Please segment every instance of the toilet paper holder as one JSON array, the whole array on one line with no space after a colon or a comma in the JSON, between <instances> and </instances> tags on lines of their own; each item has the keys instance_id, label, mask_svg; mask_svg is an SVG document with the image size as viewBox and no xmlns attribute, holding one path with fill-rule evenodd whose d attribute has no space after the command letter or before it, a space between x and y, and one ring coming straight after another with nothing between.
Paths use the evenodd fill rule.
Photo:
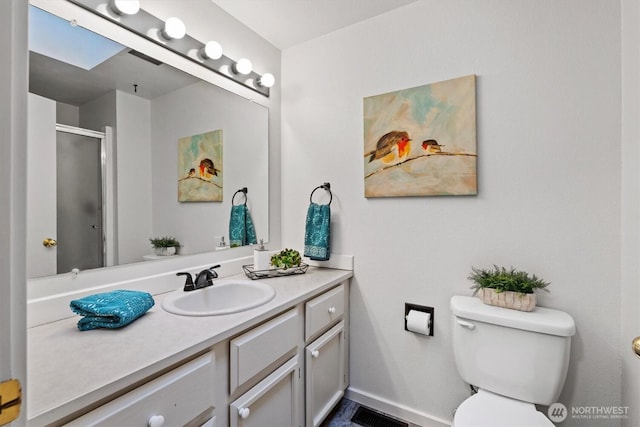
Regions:
<instances>
[{"instance_id":1,"label":"toilet paper holder","mask_svg":"<svg viewBox=\"0 0 640 427\"><path fill-rule=\"evenodd\" d=\"M405 303L404 320L404 330L409 331L407 327L407 316L411 310L418 311L431 314L430 315L429 331L428 336L434 336L434 307L426 306L415 304L409 303Z\"/></svg>"}]
</instances>

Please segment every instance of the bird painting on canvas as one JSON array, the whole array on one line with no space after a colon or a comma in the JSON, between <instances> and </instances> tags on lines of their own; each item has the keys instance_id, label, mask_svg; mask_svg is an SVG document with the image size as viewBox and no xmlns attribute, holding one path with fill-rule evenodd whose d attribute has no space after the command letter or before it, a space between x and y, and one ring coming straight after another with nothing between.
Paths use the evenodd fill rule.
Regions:
<instances>
[{"instance_id":1,"label":"bird painting on canvas","mask_svg":"<svg viewBox=\"0 0 640 427\"><path fill-rule=\"evenodd\" d=\"M364 193L366 197L444 196L459 195L477 195L476 156L476 121L475 74L452 79L370 96L363 98L363 156Z\"/></svg>"}]
</instances>

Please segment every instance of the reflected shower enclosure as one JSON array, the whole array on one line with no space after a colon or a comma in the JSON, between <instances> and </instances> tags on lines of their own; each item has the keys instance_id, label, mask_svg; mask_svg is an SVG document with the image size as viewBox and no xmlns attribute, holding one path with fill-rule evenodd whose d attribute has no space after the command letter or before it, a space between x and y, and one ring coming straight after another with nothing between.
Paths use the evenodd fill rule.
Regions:
<instances>
[{"instance_id":1,"label":"reflected shower enclosure","mask_svg":"<svg viewBox=\"0 0 640 427\"><path fill-rule=\"evenodd\" d=\"M103 204L103 179L105 151L104 146L104 134L72 127L57 127L56 136L56 168L57 202L56 207L58 248L57 253L57 273L64 273L76 268L83 270L105 266L105 248Z\"/></svg>"}]
</instances>

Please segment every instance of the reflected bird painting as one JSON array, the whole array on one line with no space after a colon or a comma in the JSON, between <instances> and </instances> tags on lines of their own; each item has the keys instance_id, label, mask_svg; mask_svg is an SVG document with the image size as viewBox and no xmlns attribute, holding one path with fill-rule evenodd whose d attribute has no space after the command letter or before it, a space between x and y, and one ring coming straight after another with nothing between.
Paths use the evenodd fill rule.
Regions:
<instances>
[{"instance_id":1,"label":"reflected bird painting","mask_svg":"<svg viewBox=\"0 0 640 427\"><path fill-rule=\"evenodd\" d=\"M364 165L365 197L439 196L444 195L477 195L477 173L475 74L459 78L365 98L363 103L364 125Z\"/></svg>"},{"instance_id":2,"label":"reflected bird painting","mask_svg":"<svg viewBox=\"0 0 640 427\"><path fill-rule=\"evenodd\" d=\"M201 134L179 138L178 143L178 202L221 202L223 194L223 185L222 162L223 146L222 129Z\"/></svg>"}]
</instances>

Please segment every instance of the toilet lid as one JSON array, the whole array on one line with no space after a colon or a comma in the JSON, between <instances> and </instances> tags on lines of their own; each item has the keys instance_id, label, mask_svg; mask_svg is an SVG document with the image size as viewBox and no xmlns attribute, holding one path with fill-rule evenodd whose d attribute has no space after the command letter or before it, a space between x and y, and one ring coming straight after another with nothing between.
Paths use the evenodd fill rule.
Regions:
<instances>
[{"instance_id":1,"label":"toilet lid","mask_svg":"<svg viewBox=\"0 0 640 427\"><path fill-rule=\"evenodd\" d=\"M479 390L479 392L464 401L456 410L453 422L454 427L550 427L554 425L545 415L538 411L533 404L505 397L483 390Z\"/></svg>"}]
</instances>

